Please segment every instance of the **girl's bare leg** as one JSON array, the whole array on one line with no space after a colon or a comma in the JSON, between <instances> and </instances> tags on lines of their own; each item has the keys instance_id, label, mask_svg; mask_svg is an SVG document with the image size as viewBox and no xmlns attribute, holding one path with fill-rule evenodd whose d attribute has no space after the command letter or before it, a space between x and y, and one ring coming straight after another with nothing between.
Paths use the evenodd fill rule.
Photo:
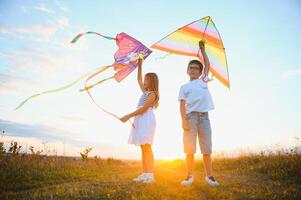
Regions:
<instances>
[{"instance_id":1,"label":"girl's bare leg","mask_svg":"<svg viewBox=\"0 0 301 200\"><path fill-rule=\"evenodd\" d=\"M152 150L151 145L147 144L145 145L141 145L143 146L142 148L145 156L144 159L145 159L146 171L147 173L151 173L153 172L154 164L154 158Z\"/></svg>"},{"instance_id":2,"label":"girl's bare leg","mask_svg":"<svg viewBox=\"0 0 301 200\"><path fill-rule=\"evenodd\" d=\"M147 171L147 170L146 155L144 154L146 154L144 149L144 145L141 145L141 149L142 159L142 165L143 173L146 173Z\"/></svg>"}]
</instances>

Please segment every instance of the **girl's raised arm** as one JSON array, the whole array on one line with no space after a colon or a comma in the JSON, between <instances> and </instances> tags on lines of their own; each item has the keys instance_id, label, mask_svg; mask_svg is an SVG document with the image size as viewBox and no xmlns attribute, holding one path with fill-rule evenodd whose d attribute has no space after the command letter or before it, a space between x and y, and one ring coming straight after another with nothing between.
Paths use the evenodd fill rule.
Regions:
<instances>
[{"instance_id":1,"label":"girl's raised arm","mask_svg":"<svg viewBox=\"0 0 301 200\"><path fill-rule=\"evenodd\" d=\"M142 64L143 60L141 59L139 59L138 62L138 68L137 79L139 86L143 93L145 90L142 78Z\"/></svg>"}]
</instances>

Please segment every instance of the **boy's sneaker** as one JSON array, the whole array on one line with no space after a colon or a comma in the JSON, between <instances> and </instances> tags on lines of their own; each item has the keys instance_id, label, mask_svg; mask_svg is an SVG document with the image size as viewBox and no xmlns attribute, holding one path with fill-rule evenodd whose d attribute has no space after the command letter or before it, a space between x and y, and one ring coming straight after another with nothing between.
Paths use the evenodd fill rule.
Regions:
<instances>
[{"instance_id":1,"label":"boy's sneaker","mask_svg":"<svg viewBox=\"0 0 301 200\"><path fill-rule=\"evenodd\" d=\"M142 174L132 180L132 181L138 183L136 182L140 182L144 181L146 174L147 173L142 173Z\"/></svg>"},{"instance_id":2,"label":"boy's sneaker","mask_svg":"<svg viewBox=\"0 0 301 200\"><path fill-rule=\"evenodd\" d=\"M189 176L184 180L181 182L181 185L184 186L188 186L192 185L194 181L194 177L191 175Z\"/></svg>"},{"instance_id":3,"label":"boy's sneaker","mask_svg":"<svg viewBox=\"0 0 301 200\"><path fill-rule=\"evenodd\" d=\"M146 173L144 177L144 181L143 179L142 183L149 184L153 183L155 181L154 178L153 173Z\"/></svg>"},{"instance_id":4,"label":"boy's sneaker","mask_svg":"<svg viewBox=\"0 0 301 200\"><path fill-rule=\"evenodd\" d=\"M205 179L208 184L212 186L219 186L220 184L215 180L213 176L207 177L207 175Z\"/></svg>"}]
</instances>

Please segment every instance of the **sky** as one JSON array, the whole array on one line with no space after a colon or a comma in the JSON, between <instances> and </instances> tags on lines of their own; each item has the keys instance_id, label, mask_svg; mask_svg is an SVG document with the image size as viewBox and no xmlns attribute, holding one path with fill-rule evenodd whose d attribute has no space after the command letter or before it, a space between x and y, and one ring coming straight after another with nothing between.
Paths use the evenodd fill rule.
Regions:
<instances>
[{"instance_id":1,"label":"sky","mask_svg":"<svg viewBox=\"0 0 301 200\"><path fill-rule=\"evenodd\" d=\"M62 155L76 156L87 147L94 147L90 155L128 159L140 159L140 147L127 144L130 128L128 123L124 124L101 111L92 103L87 94L79 91L84 85L83 81L64 91L34 98L17 111L13 110L20 102L33 94L59 87L74 80L83 74L96 68L113 63L113 55L117 48L115 42L94 36L86 36L74 45L69 43L79 32L96 31L112 37L121 32L125 32L149 46L178 28L206 16L211 16L220 33L226 50L231 89L226 88L216 80L210 82L209 86L216 109L209 113L213 134L213 150L215 154L225 154L233 152L250 151L273 147L286 147L298 144L301 133L301 66L300 62L301 54L301 1L291 0L217 1L175 1L171 3L157 0L149 1L38 1L0 0L0 130L6 131L0 138L8 145L11 140L21 143L25 152L30 146ZM184 157L183 151L181 121L179 110L178 94L180 86L189 81L186 71L187 63L193 58L176 55L171 55L163 59L157 59L167 53L153 49L153 53L143 63L143 73L157 72L160 82L160 97L159 108L155 111L157 126L153 148L156 159L172 159ZM120 83L111 80L100 86L94 88L92 92L98 104L120 116L134 111L141 94L136 79L136 70ZM105 78L108 72L97 79Z\"/></svg>"}]
</instances>

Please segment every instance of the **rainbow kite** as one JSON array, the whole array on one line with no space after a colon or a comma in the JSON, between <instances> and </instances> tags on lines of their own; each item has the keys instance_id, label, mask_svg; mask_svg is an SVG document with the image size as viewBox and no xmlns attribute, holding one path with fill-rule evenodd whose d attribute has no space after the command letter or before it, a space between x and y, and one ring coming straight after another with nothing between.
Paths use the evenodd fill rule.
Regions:
<instances>
[{"instance_id":1,"label":"rainbow kite","mask_svg":"<svg viewBox=\"0 0 301 200\"><path fill-rule=\"evenodd\" d=\"M224 46L222 40L218 31L215 25L210 16L208 16L193 22L180 28L159 41L150 47L161 50L170 53L188 56L198 57L204 64L202 56L200 52L199 43L200 40L204 40L206 44L206 51L210 64L209 70L213 76L214 76L220 81L227 87L230 88L229 75L228 71L226 55Z\"/></svg>"},{"instance_id":2,"label":"rainbow kite","mask_svg":"<svg viewBox=\"0 0 301 200\"><path fill-rule=\"evenodd\" d=\"M148 57L152 52L152 51L145 46L140 42L125 33L119 33L115 38L111 37L105 36L99 33L90 31L88 32L79 34L70 42L73 43L77 42L84 34L95 34L104 38L111 40L115 40L118 47L117 51L114 55L115 62L111 65L100 67L94 71L86 73L76 80L62 87L55 89L46 91L41 93L35 94L31 96L19 104L16 108L16 110L22 107L27 101L40 95L45 94L61 91L70 87L78 82L84 78L87 77L84 88L79 91L86 91L97 106L105 112L119 119L119 117L105 110L96 103L93 98L89 90L95 86L107 80L114 78L118 82L122 81L126 77L133 71L137 68L138 64L138 58L144 59ZM112 68L117 72L113 76L103 79L91 85L87 85L88 81L97 75L110 68Z\"/></svg>"}]
</instances>

